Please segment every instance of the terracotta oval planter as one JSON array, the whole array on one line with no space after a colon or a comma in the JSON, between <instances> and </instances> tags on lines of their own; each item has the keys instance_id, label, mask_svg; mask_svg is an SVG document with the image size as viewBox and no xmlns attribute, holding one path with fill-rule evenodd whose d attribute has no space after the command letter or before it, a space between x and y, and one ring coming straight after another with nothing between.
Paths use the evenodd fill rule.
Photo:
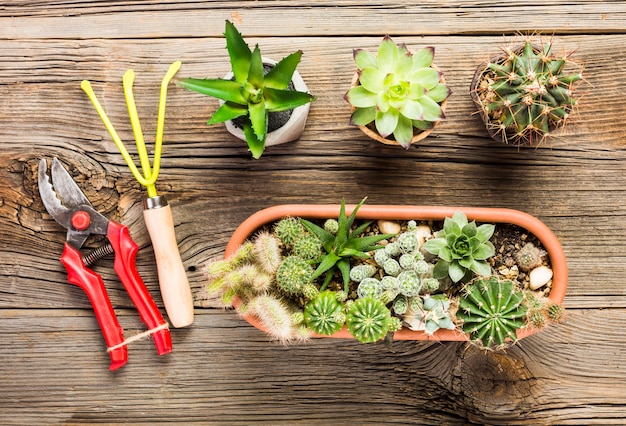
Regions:
<instances>
[{"instance_id":1,"label":"terracotta oval planter","mask_svg":"<svg viewBox=\"0 0 626 426\"><path fill-rule=\"evenodd\" d=\"M469 220L486 223L505 223L517 225L527 230L540 240L548 254L553 272L552 286L549 299L556 303L561 304L565 296L568 282L568 270L565 254L556 236L543 222L528 214L517 210L497 208L447 207L425 206L403 206L363 205L358 211L356 217L360 219L418 220L442 220L446 217L450 217L457 211L462 211ZM288 216L315 219L336 218L340 211L340 205L309 205L294 204L290 205L280 205L264 209L250 216L234 232L225 250L225 258L229 257L250 237L262 226ZM431 336L422 331L415 331L404 328L394 333L394 340L425 340L458 341L469 340L467 335L457 330L440 329ZM312 335L317 337L353 338L345 327L331 336ZM255 316L243 316L250 324L261 330L266 331ZM535 328L526 328L517 332L518 338L522 338L537 332ZM350 214L356 205L346 205L346 215ZM234 301L234 305L238 307L238 301Z\"/></svg>"},{"instance_id":2,"label":"terracotta oval planter","mask_svg":"<svg viewBox=\"0 0 626 426\"><path fill-rule=\"evenodd\" d=\"M394 139L383 138L376 130L375 125L369 124L371 125L364 125L358 126L361 131L370 138L384 144L397 146L401 145ZM414 135L411 140L411 145L412 145L424 139L431 134L440 121L434 121L432 127L422 131ZM356 87L359 83L359 74L356 72L351 82L351 88ZM441 110L444 112L447 104L447 99L441 103ZM445 79L441 76L440 82L445 84ZM355 107L351 106L351 111L354 113ZM434 66L431 67L438 70L438 68Z\"/></svg>"},{"instance_id":3,"label":"terracotta oval planter","mask_svg":"<svg viewBox=\"0 0 626 426\"><path fill-rule=\"evenodd\" d=\"M310 102L292 110L291 116L285 125L273 131L267 133L265 145L267 147L297 140L303 133L307 120L310 107ZM227 131L240 140L246 141L245 135L242 129L234 124L232 121L227 121L225 124ZM308 88L298 71L295 71L292 77L292 81L295 91L308 92ZM271 59L263 58L263 63L267 65L275 65L277 62ZM233 76L232 72L223 77L230 80ZM219 105L223 104L222 100Z\"/></svg>"}]
</instances>

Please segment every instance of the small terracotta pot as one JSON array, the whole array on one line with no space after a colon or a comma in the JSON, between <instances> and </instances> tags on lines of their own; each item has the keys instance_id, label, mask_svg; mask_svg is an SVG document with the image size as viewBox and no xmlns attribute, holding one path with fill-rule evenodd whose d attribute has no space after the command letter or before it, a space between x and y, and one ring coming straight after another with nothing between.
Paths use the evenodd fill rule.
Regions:
<instances>
[{"instance_id":1,"label":"small terracotta pot","mask_svg":"<svg viewBox=\"0 0 626 426\"><path fill-rule=\"evenodd\" d=\"M358 126L361 131L370 138L379 142L389 145L400 146L400 144L394 139L383 138L376 130L375 125L371 124L369 125L364 125ZM433 132L434 129L441 121L435 121L432 127L415 134L411 140L411 145L424 139ZM356 87L359 83L359 75L357 71L354 76L351 82L351 88ZM447 99L441 103L441 108L444 113L447 103ZM442 75L440 82L445 84L445 80ZM355 107L351 106L351 111L354 113ZM438 68L434 66L431 67L438 70Z\"/></svg>"},{"instance_id":2,"label":"small terracotta pot","mask_svg":"<svg viewBox=\"0 0 626 426\"><path fill-rule=\"evenodd\" d=\"M461 210L469 220L485 223L505 223L517 225L527 230L540 240L548 254L553 272L552 286L549 299L561 305L566 292L568 281L568 270L565 254L556 236L543 222L528 214L517 210L497 208L446 207L424 206L404 206L364 205L358 210L356 218L374 220L380 219L397 220L430 220L441 221ZM250 216L235 230L225 250L225 258L229 257L261 227L286 217L301 217L309 219L322 219L339 217L340 205L294 205L280 205L264 209ZM394 333L394 340L422 340L459 341L470 340L467 335L458 330L440 329L431 336L422 331L415 331L404 328ZM353 338L345 327L331 336L313 335L317 337ZM252 325L261 330L267 332L256 317L248 315L243 317ZM538 331L529 327L517 332L518 338L523 338ZM356 205L346 205L346 215L350 214ZM239 301L235 300L234 305L239 307Z\"/></svg>"},{"instance_id":3,"label":"small terracotta pot","mask_svg":"<svg viewBox=\"0 0 626 426\"><path fill-rule=\"evenodd\" d=\"M307 120L310 107L310 102L292 110L291 116L285 125L275 130L268 133L266 138L265 147L275 145L297 140L303 133ZM246 141L246 137L242 129L229 120L225 124L227 131L240 140ZM294 90L302 92L309 92L307 86L299 73L295 71L292 77L292 81ZM262 58L264 65L276 65L276 61L266 58ZM233 76L232 72L223 77L230 80ZM220 101L221 106L224 102Z\"/></svg>"}]
</instances>

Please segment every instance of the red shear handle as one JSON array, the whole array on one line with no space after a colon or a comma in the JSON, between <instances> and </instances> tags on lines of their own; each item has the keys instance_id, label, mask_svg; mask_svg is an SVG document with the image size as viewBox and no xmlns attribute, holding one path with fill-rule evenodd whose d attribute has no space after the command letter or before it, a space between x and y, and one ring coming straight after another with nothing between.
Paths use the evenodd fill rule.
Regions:
<instances>
[{"instance_id":1,"label":"red shear handle","mask_svg":"<svg viewBox=\"0 0 626 426\"><path fill-rule=\"evenodd\" d=\"M101 276L86 267L82 260L82 256L80 252L65 242L64 251L60 260L66 268L68 275L68 282L78 286L85 291L91 303L98 321L106 343L109 349L124 342L123 330L119 324L116 317ZM109 351L111 361L110 370L115 370L126 364L128 357L126 346L121 346Z\"/></svg>"},{"instance_id":2,"label":"red shear handle","mask_svg":"<svg viewBox=\"0 0 626 426\"><path fill-rule=\"evenodd\" d=\"M132 239L126 226L110 220L107 231L107 236L115 252L114 268L130 297L136 307L141 319L151 331L166 324L166 322L148 291L136 268L135 258L139 247ZM163 355L172 351L172 345L171 336L168 328L164 328L152 333L153 338L159 355Z\"/></svg>"}]
</instances>

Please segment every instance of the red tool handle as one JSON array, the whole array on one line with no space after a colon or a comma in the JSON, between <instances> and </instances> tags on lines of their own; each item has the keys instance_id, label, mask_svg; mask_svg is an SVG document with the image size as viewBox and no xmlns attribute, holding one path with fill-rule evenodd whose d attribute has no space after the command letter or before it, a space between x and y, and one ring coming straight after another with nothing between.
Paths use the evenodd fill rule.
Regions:
<instances>
[{"instance_id":1,"label":"red tool handle","mask_svg":"<svg viewBox=\"0 0 626 426\"><path fill-rule=\"evenodd\" d=\"M107 236L115 252L114 268L132 301L136 307L141 319L150 330L154 330L166 323L139 274L136 268L136 256L139 247L132 239L126 226L110 220L107 231ZM172 344L170 332L167 327L151 333L159 355L163 355L172 351Z\"/></svg>"},{"instance_id":2,"label":"red tool handle","mask_svg":"<svg viewBox=\"0 0 626 426\"><path fill-rule=\"evenodd\" d=\"M78 286L85 291L91 303L98 321L108 348L124 343L123 328L119 325L105 287L101 277L93 271L87 268L82 260L81 253L66 242L64 246L64 251L60 260L66 268L68 275L68 282ZM121 346L109 351L111 361L110 370L115 370L126 364L128 357L126 346Z\"/></svg>"}]
</instances>

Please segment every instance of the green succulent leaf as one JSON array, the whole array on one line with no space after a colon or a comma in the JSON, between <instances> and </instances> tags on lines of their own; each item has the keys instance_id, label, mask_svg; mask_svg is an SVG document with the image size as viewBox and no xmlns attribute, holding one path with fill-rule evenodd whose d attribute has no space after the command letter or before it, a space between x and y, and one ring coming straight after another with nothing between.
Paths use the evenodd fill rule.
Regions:
<instances>
[{"instance_id":1,"label":"green succulent leaf","mask_svg":"<svg viewBox=\"0 0 626 426\"><path fill-rule=\"evenodd\" d=\"M226 20L226 25L225 34L227 49L229 54L232 70L236 81L241 84L247 80L249 71L252 52L249 47L245 42L241 34L230 21Z\"/></svg>"},{"instance_id":2,"label":"green succulent leaf","mask_svg":"<svg viewBox=\"0 0 626 426\"><path fill-rule=\"evenodd\" d=\"M308 93L296 91L275 89L267 87L264 89L265 107L268 112L276 112L290 110L308 103L312 101L314 97Z\"/></svg>"},{"instance_id":3,"label":"green succulent leaf","mask_svg":"<svg viewBox=\"0 0 626 426\"><path fill-rule=\"evenodd\" d=\"M424 120L433 122L441 120L445 117L442 110L440 105L436 102L430 98L426 96L419 98L419 101L423 107L424 115L423 114Z\"/></svg>"},{"instance_id":4,"label":"green succulent leaf","mask_svg":"<svg viewBox=\"0 0 626 426\"><path fill-rule=\"evenodd\" d=\"M495 226L491 224L484 224L480 226L477 229L476 237L482 242L486 242L487 241L492 237L495 230Z\"/></svg>"},{"instance_id":5,"label":"green succulent leaf","mask_svg":"<svg viewBox=\"0 0 626 426\"><path fill-rule=\"evenodd\" d=\"M350 104L358 108L362 108L375 107L377 104L377 94L369 91L360 85L349 90L346 97Z\"/></svg>"},{"instance_id":6,"label":"green succulent leaf","mask_svg":"<svg viewBox=\"0 0 626 426\"><path fill-rule=\"evenodd\" d=\"M376 93L384 90L386 85L385 84L385 79L386 75L378 69L373 67L369 67L362 70L359 77L359 82L362 87L366 90L370 92Z\"/></svg>"},{"instance_id":7,"label":"green succulent leaf","mask_svg":"<svg viewBox=\"0 0 626 426\"><path fill-rule=\"evenodd\" d=\"M261 101L255 104L250 104L248 105L250 121L255 134L259 140L265 141L267 133L267 112L265 108L265 103L263 99Z\"/></svg>"},{"instance_id":8,"label":"green succulent leaf","mask_svg":"<svg viewBox=\"0 0 626 426\"><path fill-rule=\"evenodd\" d=\"M421 85L428 89L433 89L439 84L441 76L439 72L432 68L422 68L413 70L409 76L409 80L419 81Z\"/></svg>"},{"instance_id":9,"label":"green succulent leaf","mask_svg":"<svg viewBox=\"0 0 626 426\"><path fill-rule=\"evenodd\" d=\"M354 58L357 68L361 70L370 67L377 68L377 61L376 56L369 52L363 49L355 49L353 53Z\"/></svg>"},{"instance_id":10,"label":"green succulent leaf","mask_svg":"<svg viewBox=\"0 0 626 426\"><path fill-rule=\"evenodd\" d=\"M229 102L225 102L210 118L207 123L209 125L220 123L240 117L245 116L248 112L248 108L244 106L237 104Z\"/></svg>"},{"instance_id":11,"label":"green succulent leaf","mask_svg":"<svg viewBox=\"0 0 626 426\"><path fill-rule=\"evenodd\" d=\"M412 59L413 57L413 69L417 69L429 67L431 66L434 59L434 51L435 53L434 47L429 47L418 50L414 53Z\"/></svg>"},{"instance_id":12,"label":"green succulent leaf","mask_svg":"<svg viewBox=\"0 0 626 426\"><path fill-rule=\"evenodd\" d=\"M411 118L407 118L404 114L400 114L398 118L398 122L395 129L393 133L395 139L403 148L407 149L411 146L411 142L413 135L413 127Z\"/></svg>"},{"instance_id":13,"label":"green succulent leaf","mask_svg":"<svg viewBox=\"0 0 626 426\"><path fill-rule=\"evenodd\" d=\"M242 96L240 83L234 81L221 79L204 79L186 78L179 80L178 84L182 87L205 95L212 96L216 98L244 105L247 104L246 99Z\"/></svg>"},{"instance_id":14,"label":"green succulent leaf","mask_svg":"<svg viewBox=\"0 0 626 426\"><path fill-rule=\"evenodd\" d=\"M248 117L248 119L245 121L243 129L249 149L254 159L259 159L264 151L265 145L265 139L259 139L252 127Z\"/></svg>"},{"instance_id":15,"label":"green succulent leaf","mask_svg":"<svg viewBox=\"0 0 626 426\"><path fill-rule=\"evenodd\" d=\"M396 109L390 108L386 113L382 111L378 110L376 114L375 125L377 130L381 136L386 137L393 133L398 123L400 112Z\"/></svg>"},{"instance_id":16,"label":"green succulent leaf","mask_svg":"<svg viewBox=\"0 0 626 426\"><path fill-rule=\"evenodd\" d=\"M377 61L378 69L385 75L394 71L397 59L399 54L397 45L392 41L390 37L385 36L379 47L377 54Z\"/></svg>"},{"instance_id":17,"label":"green succulent leaf","mask_svg":"<svg viewBox=\"0 0 626 426\"><path fill-rule=\"evenodd\" d=\"M368 124L375 120L376 114L376 106L365 108L356 108L351 116L351 123L359 126Z\"/></svg>"},{"instance_id":18,"label":"green succulent leaf","mask_svg":"<svg viewBox=\"0 0 626 426\"><path fill-rule=\"evenodd\" d=\"M300 50L293 53L284 58L271 68L264 78L265 87L281 90L287 89L291 81L296 68L300 61L303 52Z\"/></svg>"}]
</instances>

